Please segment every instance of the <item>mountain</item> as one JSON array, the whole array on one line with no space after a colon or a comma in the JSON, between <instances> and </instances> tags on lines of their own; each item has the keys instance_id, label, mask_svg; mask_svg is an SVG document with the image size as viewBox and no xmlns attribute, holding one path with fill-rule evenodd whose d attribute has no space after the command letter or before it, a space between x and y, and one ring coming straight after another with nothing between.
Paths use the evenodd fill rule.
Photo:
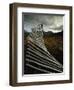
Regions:
<instances>
[{"instance_id":1,"label":"mountain","mask_svg":"<svg viewBox=\"0 0 74 90\"><path fill-rule=\"evenodd\" d=\"M63 31L56 33L51 32L53 31L49 31L47 32L43 32L44 36L63 36Z\"/></svg>"},{"instance_id":2,"label":"mountain","mask_svg":"<svg viewBox=\"0 0 74 90\"><path fill-rule=\"evenodd\" d=\"M61 32L56 33L48 32L44 32L44 39L45 45L47 49L62 65L63 63L63 31Z\"/></svg>"}]
</instances>

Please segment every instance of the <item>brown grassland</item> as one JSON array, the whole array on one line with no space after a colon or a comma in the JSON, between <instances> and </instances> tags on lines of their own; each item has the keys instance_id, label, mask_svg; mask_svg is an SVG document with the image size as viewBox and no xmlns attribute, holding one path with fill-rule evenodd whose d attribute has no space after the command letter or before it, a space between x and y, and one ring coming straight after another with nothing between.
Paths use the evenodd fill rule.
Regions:
<instances>
[{"instance_id":1,"label":"brown grassland","mask_svg":"<svg viewBox=\"0 0 74 90\"><path fill-rule=\"evenodd\" d=\"M62 65L63 63L63 36L58 35L54 35L52 36L44 36L44 39L45 45L47 49Z\"/></svg>"}]
</instances>

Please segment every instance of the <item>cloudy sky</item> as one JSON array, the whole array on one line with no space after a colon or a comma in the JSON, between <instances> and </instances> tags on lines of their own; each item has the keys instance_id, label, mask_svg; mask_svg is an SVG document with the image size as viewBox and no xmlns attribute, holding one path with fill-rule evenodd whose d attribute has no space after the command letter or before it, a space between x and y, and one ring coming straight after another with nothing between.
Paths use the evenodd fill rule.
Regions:
<instances>
[{"instance_id":1,"label":"cloudy sky","mask_svg":"<svg viewBox=\"0 0 74 90\"><path fill-rule=\"evenodd\" d=\"M24 14L24 30L29 31L27 32L31 32L31 28L35 27L39 24L43 24L43 28L45 32L46 31L47 33L47 31L51 31L55 33L59 32L63 30L63 16L61 15L54 15L48 14L50 15L45 15L41 14L43 15L39 14Z\"/></svg>"}]
</instances>

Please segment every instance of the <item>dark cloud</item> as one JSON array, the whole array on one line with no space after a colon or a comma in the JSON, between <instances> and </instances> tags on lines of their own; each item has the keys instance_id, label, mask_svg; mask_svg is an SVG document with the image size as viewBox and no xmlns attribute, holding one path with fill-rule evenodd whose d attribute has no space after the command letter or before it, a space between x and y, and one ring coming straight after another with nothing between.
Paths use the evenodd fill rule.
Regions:
<instances>
[{"instance_id":1,"label":"dark cloud","mask_svg":"<svg viewBox=\"0 0 74 90\"><path fill-rule=\"evenodd\" d=\"M51 15L46 14L48 15L45 15L41 14L43 15L39 14L24 14L24 29L30 31L31 31L31 28L35 26L37 26L37 25L42 23L44 25L44 29L45 27L49 29L50 28L54 28L52 27L56 28L62 26L63 26L63 16L59 15L53 15L49 14ZM57 30L59 30L58 28Z\"/></svg>"}]
</instances>

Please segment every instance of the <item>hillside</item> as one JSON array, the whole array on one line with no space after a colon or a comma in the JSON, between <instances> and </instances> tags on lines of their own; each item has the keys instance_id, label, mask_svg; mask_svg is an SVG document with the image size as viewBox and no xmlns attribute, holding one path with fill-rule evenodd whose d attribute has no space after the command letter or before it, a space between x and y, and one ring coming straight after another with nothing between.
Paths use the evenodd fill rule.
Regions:
<instances>
[{"instance_id":1,"label":"hillside","mask_svg":"<svg viewBox=\"0 0 74 90\"><path fill-rule=\"evenodd\" d=\"M46 32L44 34L44 41L46 46L48 50L59 62L63 64L63 32L58 33L54 33L50 32L52 33Z\"/></svg>"}]
</instances>

